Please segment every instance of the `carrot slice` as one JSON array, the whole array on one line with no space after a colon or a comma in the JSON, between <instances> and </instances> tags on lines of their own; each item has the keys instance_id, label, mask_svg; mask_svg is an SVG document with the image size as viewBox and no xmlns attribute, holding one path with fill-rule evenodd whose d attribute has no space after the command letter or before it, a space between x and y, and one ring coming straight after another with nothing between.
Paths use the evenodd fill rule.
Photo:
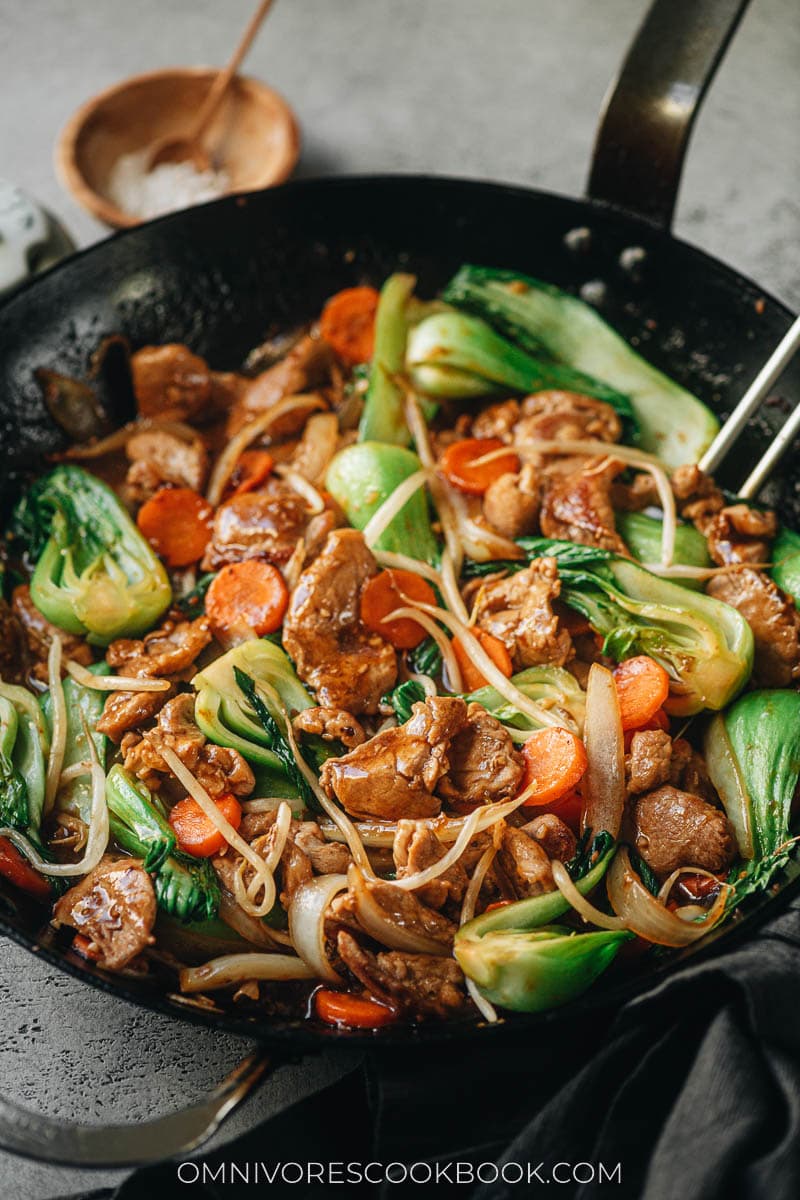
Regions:
<instances>
[{"instance_id":1,"label":"carrot slice","mask_svg":"<svg viewBox=\"0 0 800 1200\"><path fill-rule=\"evenodd\" d=\"M512 660L504 643L486 631L473 628L471 631L485 652L506 678L510 678L513 672ZM461 672L464 691L471 692L487 686L487 681L469 657L461 641L457 638L451 642L453 651Z\"/></svg>"},{"instance_id":2,"label":"carrot slice","mask_svg":"<svg viewBox=\"0 0 800 1200\"><path fill-rule=\"evenodd\" d=\"M75 933L72 940L71 949L82 957L90 961L97 961L101 958L100 951L90 939L79 933Z\"/></svg>"},{"instance_id":3,"label":"carrot slice","mask_svg":"<svg viewBox=\"0 0 800 1200\"><path fill-rule=\"evenodd\" d=\"M390 568L382 571L367 582L361 594L360 607L360 617L363 624L371 631L379 634L398 650L411 649L422 643L427 633L420 624L409 618L400 618L390 621L384 619L397 608L407 606L409 600L436 606L437 599L433 589L424 579L410 571Z\"/></svg>"},{"instance_id":4,"label":"carrot slice","mask_svg":"<svg viewBox=\"0 0 800 1200\"><path fill-rule=\"evenodd\" d=\"M287 586L279 570L271 564L252 559L224 566L212 581L206 594L205 607L214 635L224 641L226 636L239 630L247 630L260 637L273 632L280 628L289 600Z\"/></svg>"},{"instance_id":5,"label":"carrot slice","mask_svg":"<svg viewBox=\"0 0 800 1200\"><path fill-rule=\"evenodd\" d=\"M210 539L213 519L213 508L201 495L189 488L162 488L139 509L137 521L140 531L167 565L174 568L186 567L195 563L202 558Z\"/></svg>"},{"instance_id":6,"label":"carrot slice","mask_svg":"<svg viewBox=\"0 0 800 1200\"><path fill-rule=\"evenodd\" d=\"M169 822L175 833L180 849L195 857L206 858L217 854L226 844L224 836L206 815L198 803L191 797L186 797L174 806L169 814ZM237 799L230 793L225 793L215 801L222 814L234 828L238 829L242 819L242 809Z\"/></svg>"},{"instance_id":7,"label":"carrot slice","mask_svg":"<svg viewBox=\"0 0 800 1200\"><path fill-rule=\"evenodd\" d=\"M16 887L26 892L39 900L49 900L51 896L51 888L47 878L34 869L25 858L7 838L0 838L0 874Z\"/></svg>"},{"instance_id":8,"label":"carrot slice","mask_svg":"<svg viewBox=\"0 0 800 1200\"><path fill-rule=\"evenodd\" d=\"M522 789L535 783L535 792L525 805L539 807L552 804L576 787L587 768L588 762L585 748L582 741L572 732L561 727L551 727L534 732L523 745L524 771Z\"/></svg>"},{"instance_id":9,"label":"carrot slice","mask_svg":"<svg viewBox=\"0 0 800 1200\"><path fill-rule=\"evenodd\" d=\"M580 792L576 789L571 789L565 794L549 804L543 806L544 811L553 813L577 835L580 831L583 802Z\"/></svg>"},{"instance_id":10,"label":"carrot slice","mask_svg":"<svg viewBox=\"0 0 800 1200\"><path fill-rule=\"evenodd\" d=\"M377 1028L397 1020L396 1012L382 1004L364 997L325 989L321 989L315 993L315 1008L317 1016L327 1024L351 1026L357 1028Z\"/></svg>"},{"instance_id":11,"label":"carrot slice","mask_svg":"<svg viewBox=\"0 0 800 1200\"><path fill-rule=\"evenodd\" d=\"M461 491L469 494L482 495L494 481L504 474L516 472L520 469L519 456L499 439L493 438L482 439L472 438L456 442L447 447L439 460L439 470L452 485ZM497 455L485 461L480 461L489 455Z\"/></svg>"},{"instance_id":12,"label":"carrot slice","mask_svg":"<svg viewBox=\"0 0 800 1200\"><path fill-rule=\"evenodd\" d=\"M643 655L628 659L618 665L613 672L619 700L623 730L641 729L654 718L669 696L669 677L665 669L650 657Z\"/></svg>"},{"instance_id":13,"label":"carrot slice","mask_svg":"<svg viewBox=\"0 0 800 1200\"><path fill-rule=\"evenodd\" d=\"M260 449L251 449L243 452L237 461L225 492L225 500L257 489L270 475L274 466L274 459L268 451Z\"/></svg>"},{"instance_id":14,"label":"carrot slice","mask_svg":"<svg viewBox=\"0 0 800 1200\"><path fill-rule=\"evenodd\" d=\"M320 334L345 364L353 366L371 359L373 354L375 318L379 297L378 290L367 285L342 290L330 298L323 309L320 320Z\"/></svg>"}]
</instances>

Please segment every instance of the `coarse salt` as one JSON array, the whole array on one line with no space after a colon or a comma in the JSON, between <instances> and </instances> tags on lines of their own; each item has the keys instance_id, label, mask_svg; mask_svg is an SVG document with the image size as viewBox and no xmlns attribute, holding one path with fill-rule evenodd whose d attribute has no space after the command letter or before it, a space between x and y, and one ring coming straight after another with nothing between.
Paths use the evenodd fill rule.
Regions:
<instances>
[{"instance_id":1,"label":"coarse salt","mask_svg":"<svg viewBox=\"0 0 800 1200\"><path fill-rule=\"evenodd\" d=\"M211 169L198 171L191 162L163 163L148 172L147 164L152 150L145 149L120 156L113 165L108 182L108 196L117 207L134 216L148 219L221 197L229 190L230 182L226 172Z\"/></svg>"}]
</instances>

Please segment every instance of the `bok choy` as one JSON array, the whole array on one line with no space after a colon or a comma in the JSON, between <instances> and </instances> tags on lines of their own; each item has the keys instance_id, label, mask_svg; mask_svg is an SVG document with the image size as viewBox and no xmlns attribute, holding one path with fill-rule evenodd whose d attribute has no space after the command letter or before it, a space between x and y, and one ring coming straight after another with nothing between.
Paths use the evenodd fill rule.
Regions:
<instances>
[{"instance_id":1,"label":"bok choy","mask_svg":"<svg viewBox=\"0 0 800 1200\"><path fill-rule=\"evenodd\" d=\"M63 464L35 482L15 507L10 532L36 565L31 582L31 599L42 614L57 627L97 645L107 645L113 638L138 636L148 631L169 605L172 593L165 569L109 487L79 467Z\"/></svg>"},{"instance_id":2,"label":"bok choy","mask_svg":"<svg viewBox=\"0 0 800 1200\"><path fill-rule=\"evenodd\" d=\"M464 265L444 289L443 300L483 319L522 350L554 361L554 369L568 370L592 379L595 388L578 385L547 383L536 386L558 386L606 399L597 389L598 380L629 398L639 430L639 444L673 467L698 460L713 439L719 426L715 415L698 399L640 356L590 305L552 285L513 271Z\"/></svg>"},{"instance_id":3,"label":"bok choy","mask_svg":"<svg viewBox=\"0 0 800 1200\"><path fill-rule=\"evenodd\" d=\"M359 441L378 442L404 446L412 440L405 418L403 394L394 377L403 370L408 324L407 310L416 282L415 277L407 274L394 274L387 279L381 291L375 322L375 343L365 404L359 428Z\"/></svg>"}]
</instances>

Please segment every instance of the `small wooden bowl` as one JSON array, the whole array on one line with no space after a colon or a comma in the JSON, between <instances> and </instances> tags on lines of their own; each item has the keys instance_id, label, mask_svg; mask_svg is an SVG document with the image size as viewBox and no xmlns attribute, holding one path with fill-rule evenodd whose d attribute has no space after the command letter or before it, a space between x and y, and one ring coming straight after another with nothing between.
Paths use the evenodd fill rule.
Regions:
<instances>
[{"instance_id":1,"label":"small wooden bowl","mask_svg":"<svg viewBox=\"0 0 800 1200\"><path fill-rule=\"evenodd\" d=\"M62 132L55 150L56 168L65 187L84 208L111 227L133 227L144 219L119 209L108 197L108 182L113 165L121 155L139 151L163 137L183 137L217 73L209 68L172 68L142 74L120 82L91 99L74 114ZM294 113L281 96L254 78L236 76L222 105L203 138L216 167L228 173L230 192L253 191L284 181L291 173L299 157L300 137Z\"/></svg>"}]
</instances>

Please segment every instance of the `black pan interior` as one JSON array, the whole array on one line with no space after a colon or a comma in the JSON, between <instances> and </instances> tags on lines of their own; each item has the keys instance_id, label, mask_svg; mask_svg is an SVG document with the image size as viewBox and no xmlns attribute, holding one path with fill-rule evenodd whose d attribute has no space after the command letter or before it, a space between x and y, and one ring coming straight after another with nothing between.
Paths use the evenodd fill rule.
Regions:
<instances>
[{"instance_id":1,"label":"black pan interior","mask_svg":"<svg viewBox=\"0 0 800 1200\"><path fill-rule=\"evenodd\" d=\"M514 187L441 178L392 176L301 182L246 197L230 198L120 234L74 257L24 289L0 309L0 515L5 516L25 477L60 440L45 411L33 371L42 366L82 377L101 338L123 332L134 345L183 341L219 369L234 369L265 335L313 317L332 291L361 282L379 283L394 269L416 272L421 293L432 294L462 261L519 269L591 298L606 318L650 359L725 417L791 322L791 313L757 286L706 255L629 216L584 202ZM260 1021L229 1012L204 1014L171 999L147 980L106 976L63 949L37 910L9 892L0 890L0 929L70 971L136 1002L266 1039L308 1043L342 1035L315 1033L300 1021ZM800 365L782 379L779 402L766 406L719 476L734 491L790 408L800 401ZM800 527L800 471L790 457L767 496L788 523ZM568 1010L513 1021L540 1024L617 1001L644 981L611 981ZM380 1041L437 1040L462 1036L476 1026L431 1024L420 1030L384 1030ZM738 930L733 925L693 953L708 953ZM746 929L768 906L763 904L737 928Z\"/></svg>"}]
</instances>

